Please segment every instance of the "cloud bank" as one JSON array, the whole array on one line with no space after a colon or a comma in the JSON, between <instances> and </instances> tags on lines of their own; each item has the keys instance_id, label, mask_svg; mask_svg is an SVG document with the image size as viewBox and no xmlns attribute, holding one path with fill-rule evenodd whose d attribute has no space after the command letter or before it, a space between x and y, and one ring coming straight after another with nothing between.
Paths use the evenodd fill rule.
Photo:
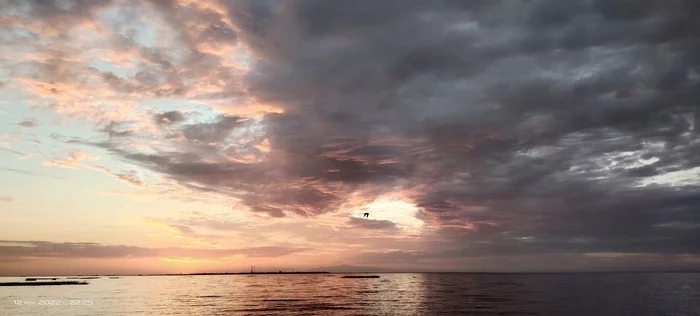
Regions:
<instances>
[{"instance_id":1,"label":"cloud bank","mask_svg":"<svg viewBox=\"0 0 700 316\"><path fill-rule=\"evenodd\" d=\"M511 255L660 254L697 256L700 251L700 157L698 133L700 66L700 3L689 0L636 2L621 0L563 2L556 0L524 1L235 1L190 2L173 0L136 3L125 1L99 1L68 7L45 1L6 3L1 24L11 28L3 46L21 46L29 38L44 38L30 59L10 56L1 62L12 70L11 83L32 92L41 106L103 125L99 138L77 138L68 142L109 151L114 157L157 173L190 189L225 196L234 207L275 218L294 217L311 218L344 210L359 195L368 201L396 191L421 209L417 217L435 230L425 234L428 260ZM175 110L137 115L141 99L187 99L211 105L220 114L206 117ZM372 229L395 228L392 222L351 219L349 224ZM409 255L390 254L388 258L420 262L413 252ZM70 168L81 156L50 163ZM82 48L104 47L109 54L96 55L97 49L71 55ZM672 180L676 173L697 174L684 182ZM94 59L109 63L110 67L89 66ZM151 35L139 33L138 27L148 28ZM153 15L150 23L138 18Z\"/></svg>"}]
</instances>

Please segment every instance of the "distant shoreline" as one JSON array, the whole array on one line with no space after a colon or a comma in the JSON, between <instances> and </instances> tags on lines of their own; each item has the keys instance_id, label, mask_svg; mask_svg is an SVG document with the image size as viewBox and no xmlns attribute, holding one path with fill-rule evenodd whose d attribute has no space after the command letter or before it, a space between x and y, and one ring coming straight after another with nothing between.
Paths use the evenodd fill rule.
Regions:
<instances>
[{"instance_id":1,"label":"distant shoreline","mask_svg":"<svg viewBox=\"0 0 700 316\"><path fill-rule=\"evenodd\" d=\"M87 275L65 274L45 274L41 275L35 274L9 275L0 276L1 277L96 277L116 277L139 276L188 276L211 275L260 275L299 274L303 275L314 274L461 274L484 275L559 275L582 274L637 274L644 273L648 274L695 273L700 273L700 271L584 271L562 272L436 272L396 272L384 271L380 272L374 271L364 271L360 272L344 271L339 272L323 271L278 272L223 272L201 273L166 273L122 274L91 274Z\"/></svg>"},{"instance_id":2,"label":"distant shoreline","mask_svg":"<svg viewBox=\"0 0 700 316\"><path fill-rule=\"evenodd\" d=\"M38 282L4 282L0 283L0 286L48 286L69 285L85 285L90 284L84 281L40 281Z\"/></svg>"},{"instance_id":3,"label":"distant shoreline","mask_svg":"<svg viewBox=\"0 0 700 316\"><path fill-rule=\"evenodd\" d=\"M225 272L203 273L196 273L174 274L140 274L137 276L168 276L191 275L259 275L276 274L274 275L281 274L330 274L330 272L324 271L317 271L295 272L283 272L279 271L277 272Z\"/></svg>"}]
</instances>

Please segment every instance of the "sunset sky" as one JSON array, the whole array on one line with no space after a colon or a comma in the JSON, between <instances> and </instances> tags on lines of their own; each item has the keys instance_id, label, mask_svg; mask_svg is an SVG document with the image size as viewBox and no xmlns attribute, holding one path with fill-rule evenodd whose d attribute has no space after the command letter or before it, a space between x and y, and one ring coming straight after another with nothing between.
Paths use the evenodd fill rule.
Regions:
<instances>
[{"instance_id":1,"label":"sunset sky","mask_svg":"<svg viewBox=\"0 0 700 316\"><path fill-rule=\"evenodd\" d=\"M588 1L530 0L425 1L421 0L342 1L110 0L0 0L0 275L244 271L254 264L260 269L308 269L345 265L408 271L682 270L700 267L700 43L700 2L693 0L592 0Z\"/></svg>"}]
</instances>

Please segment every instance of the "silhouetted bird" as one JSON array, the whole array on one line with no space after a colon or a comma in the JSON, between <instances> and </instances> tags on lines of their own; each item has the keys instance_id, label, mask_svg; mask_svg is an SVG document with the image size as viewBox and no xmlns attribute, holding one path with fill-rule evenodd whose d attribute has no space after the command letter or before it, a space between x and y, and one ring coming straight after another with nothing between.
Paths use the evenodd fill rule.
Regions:
<instances>
[{"instance_id":1,"label":"silhouetted bird","mask_svg":"<svg viewBox=\"0 0 700 316\"><path fill-rule=\"evenodd\" d=\"M369 216L369 213L364 213L363 217L366 218L370 217Z\"/></svg>"}]
</instances>

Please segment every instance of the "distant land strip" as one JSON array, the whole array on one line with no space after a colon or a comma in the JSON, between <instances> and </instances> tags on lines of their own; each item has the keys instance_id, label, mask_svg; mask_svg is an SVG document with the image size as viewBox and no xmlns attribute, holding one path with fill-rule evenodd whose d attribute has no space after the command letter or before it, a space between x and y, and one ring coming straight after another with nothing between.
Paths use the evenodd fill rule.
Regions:
<instances>
[{"instance_id":1,"label":"distant land strip","mask_svg":"<svg viewBox=\"0 0 700 316\"><path fill-rule=\"evenodd\" d=\"M39 286L60 285L84 285L88 284L87 282L83 281L82 282L78 281L44 281L40 282L6 282L0 283L0 286Z\"/></svg>"}]
</instances>

